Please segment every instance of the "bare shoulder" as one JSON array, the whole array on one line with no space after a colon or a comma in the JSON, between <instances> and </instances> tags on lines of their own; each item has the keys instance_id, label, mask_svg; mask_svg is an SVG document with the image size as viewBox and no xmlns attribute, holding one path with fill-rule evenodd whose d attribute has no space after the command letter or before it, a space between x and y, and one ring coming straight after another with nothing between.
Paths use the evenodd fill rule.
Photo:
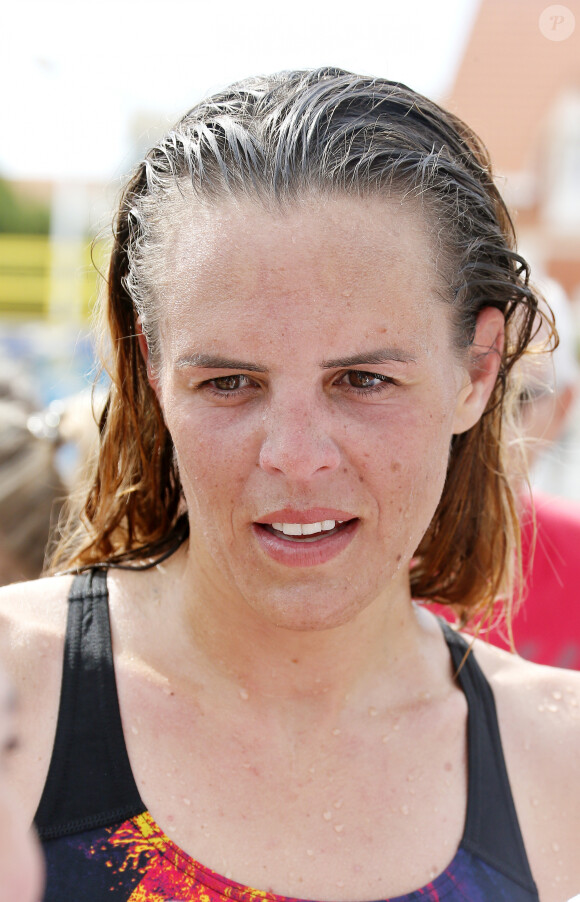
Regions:
<instances>
[{"instance_id":1,"label":"bare shoulder","mask_svg":"<svg viewBox=\"0 0 580 902\"><path fill-rule=\"evenodd\" d=\"M6 667L12 659L21 660L21 656L28 660L44 648L47 652L51 644L62 645L66 622L67 598L72 580L72 576L59 576L8 585L0 588L0 638L2 642L2 656Z\"/></svg>"},{"instance_id":2,"label":"bare shoulder","mask_svg":"<svg viewBox=\"0 0 580 902\"><path fill-rule=\"evenodd\" d=\"M509 735L512 730L535 737L536 743L543 741L549 746L566 737L580 739L580 672L538 665L481 641L476 641L474 647L475 656L494 692L502 733ZM567 752L562 745L562 753Z\"/></svg>"},{"instance_id":3,"label":"bare shoulder","mask_svg":"<svg viewBox=\"0 0 580 902\"><path fill-rule=\"evenodd\" d=\"M580 808L580 672L537 665L478 641L474 649L476 658L491 686L495 697L502 743L511 787L531 867L540 891L540 898L567 898L580 888L580 861L577 854L578 812Z\"/></svg>"},{"instance_id":4,"label":"bare shoulder","mask_svg":"<svg viewBox=\"0 0 580 902\"><path fill-rule=\"evenodd\" d=\"M16 693L18 721L18 748L11 763L11 774L23 810L31 820L40 798L52 750L60 697L67 609L67 599L72 577L62 576L9 585L0 589L0 662L9 675Z\"/></svg>"}]
</instances>

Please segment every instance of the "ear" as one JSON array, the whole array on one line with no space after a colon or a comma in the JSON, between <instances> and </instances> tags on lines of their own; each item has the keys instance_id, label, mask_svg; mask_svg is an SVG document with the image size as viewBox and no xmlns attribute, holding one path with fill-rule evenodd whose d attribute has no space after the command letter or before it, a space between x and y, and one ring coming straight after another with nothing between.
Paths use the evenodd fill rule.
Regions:
<instances>
[{"instance_id":1,"label":"ear","mask_svg":"<svg viewBox=\"0 0 580 902\"><path fill-rule=\"evenodd\" d=\"M140 316L136 321L136 335L140 351L146 366L148 379L151 386L160 401L160 385L159 378L151 363L151 359L147 339L143 330Z\"/></svg>"},{"instance_id":2,"label":"ear","mask_svg":"<svg viewBox=\"0 0 580 902\"><path fill-rule=\"evenodd\" d=\"M457 405L453 422L453 433L457 434L465 432L475 425L482 415L496 382L503 352L505 323L502 312L496 308L487 307L480 312L477 318L475 333L471 346L467 349L465 362L463 368L464 380L458 396Z\"/></svg>"}]
</instances>

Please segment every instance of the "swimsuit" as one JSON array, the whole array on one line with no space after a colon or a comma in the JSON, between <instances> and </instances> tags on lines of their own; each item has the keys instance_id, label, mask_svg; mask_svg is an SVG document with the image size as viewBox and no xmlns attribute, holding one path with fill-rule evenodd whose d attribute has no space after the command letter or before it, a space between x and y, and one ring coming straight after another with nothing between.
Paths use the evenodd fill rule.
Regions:
<instances>
[{"instance_id":1,"label":"swimsuit","mask_svg":"<svg viewBox=\"0 0 580 902\"><path fill-rule=\"evenodd\" d=\"M43 902L216 902L296 902L285 897L243 886L214 872L192 859L164 834L150 816L139 795L125 747L114 673L105 571L95 570L76 576L70 592L61 696L56 736L49 771L35 821L44 848L47 865L47 886ZM506 771L492 692L473 655L468 656L456 677L468 703L468 801L464 834L456 855L444 872L420 889L384 902L540 902L526 855ZM444 623L442 627L455 669L459 668L467 648L465 640Z\"/></svg>"}]
</instances>

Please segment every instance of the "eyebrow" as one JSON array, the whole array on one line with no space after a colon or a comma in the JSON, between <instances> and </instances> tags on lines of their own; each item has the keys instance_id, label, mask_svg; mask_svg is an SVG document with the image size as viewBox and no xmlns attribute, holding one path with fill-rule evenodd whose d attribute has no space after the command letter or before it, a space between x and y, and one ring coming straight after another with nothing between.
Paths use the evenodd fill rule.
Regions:
<instances>
[{"instance_id":1,"label":"eyebrow","mask_svg":"<svg viewBox=\"0 0 580 902\"><path fill-rule=\"evenodd\" d=\"M350 356L331 359L322 361L321 365L322 369L345 368L350 368L362 365L378 365L388 362L412 363L417 361L412 354L395 347L387 347L363 353L357 353ZM176 361L176 368L194 367L210 369L227 369L231 370L264 373L268 372L267 367L256 363L214 355L200 353L186 354Z\"/></svg>"}]
</instances>

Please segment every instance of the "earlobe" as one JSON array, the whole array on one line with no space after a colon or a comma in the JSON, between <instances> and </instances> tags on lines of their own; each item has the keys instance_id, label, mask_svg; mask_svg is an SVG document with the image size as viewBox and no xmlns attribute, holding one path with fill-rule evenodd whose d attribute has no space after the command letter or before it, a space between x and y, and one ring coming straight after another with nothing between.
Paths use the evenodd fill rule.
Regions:
<instances>
[{"instance_id":1,"label":"earlobe","mask_svg":"<svg viewBox=\"0 0 580 902\"><path fill-rule=\"evenodd\" d=\"M505 324L502 312L496 308L486 307L478 314L474 339L467 353L467 358L464 369L465 382L459 393L453 424L453 434L463 433L470 429L481 417L496 383L503 352Z\"/></svg>"},{"instance_id":2,"label":"earlobe","mask_svg":"<svg viewBox=\"0 0 580 902\"><path fill-rule=\"evenodd\" d=\"M159 380L157 375L151 364L151 358L147 339L143 330L140 318L136 319L136 335L140 351L147 369L148 380L157 397L160 398L159 385Z\"/></svg>"}]
</instances>

